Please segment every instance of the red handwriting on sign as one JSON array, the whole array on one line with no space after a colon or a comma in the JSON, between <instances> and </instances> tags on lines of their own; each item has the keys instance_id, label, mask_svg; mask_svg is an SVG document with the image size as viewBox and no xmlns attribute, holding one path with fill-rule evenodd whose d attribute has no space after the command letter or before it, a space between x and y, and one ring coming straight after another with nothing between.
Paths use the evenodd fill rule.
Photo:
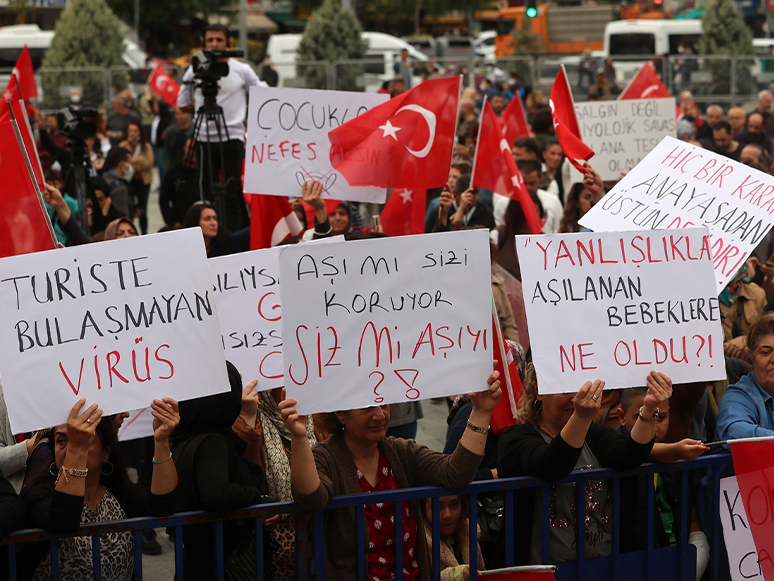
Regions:
<instances>
[{"instance_id":1,"label":"red handwriting on sign","mask_svg":"<svg viewBox=\"0 0 774 581\"><path fill-rule=\"evenodd\" d=\"M748 254L741 250L734 242L717 235L713 235L713 242L712 247L714 268L719 271L725 276L730 276L736 272Z\"/></svg>"},{"instance_id":2,"label":"red handwriting on sign","mask_svg":"<svg viewBox=\"0 0 774 581\"><path fill-rule=\"evenodd\" d=\"M316 365L318 378L322 378L323 368L341 366L340 362L335 361L336 354L342 348L339 344L339 339L336 329L330 325L321 331L319 327L315 327L316 333L309 338L308 327L304 325L299 325L295 333L296 341L299 348L304 362L303 369L303 378L294 376L292 364L288 368L288 374L295 385L304 385L308 379L309 373L309 361L307 357L307 350L317 356L315 361ZM314 342L310 350L308 343L310 339ZM331 355L322 355L324 351L328 351ZM305 339L307 343L307 348L303 347Z\"/></svg>"},{"instance_id":3,"label":"red handwriting on sign","mask_svg":"<svg viewBox=\"0 0 774 581\"><path fill-rule=\"evenodd\" d=\"M90 379L95 379L97 388L101 390L103 377L106 377L109 387L113 387L115 379L129 385L132 371L136 382L150 381L157 374L157 379L164 380L171 379L174 375L174 366L171 361L163 357L163 351L171 348L168 344L163 344L154 350L152 359L150 355L152 349L139 347L131 350L131 366L126 361L129 357L125 357L122 365L121 353L113 349L103 356L95 354L93 358L94 375L87 371ZM75 395L79 394L84 376L83 371L86 357L82 357L79 364L77 385L73 381L74 375L71 370L69 374L65 362L59 362L59 368L65 381ZM142 338L135 339L135 344L142 343ZM138 370L138 348L139 352L140 365ZM153 375L151 372L151 365L153 365ZM161 375L165 372L169 375Z\"/></svg>"},{"instance_id":4,"label":"red handwriting on sign","mask_svg":"<svg viewBox=\"0 0 774 581\"><path fill-rule=\"evenodd\" d=\"M631 364L638 365L644 365L663 364L670 360L674 363L683 363L687 364L695 360L700 367L698 362L702 357L704 351L712 359L712 336L705 337L699 335L685 336L676 337L663 340L657 339L646 341L633 340L629 342L621 340L616 345L613 352L614 359L619 367L625 367Z\"/></svg>"},{"instance_id":5,"label":"red handwriting on sign","mask_svg":"<svg viewBox=\"0 0 774 581\"><path fill-rule=\"evenodd\" d=\"M312 161L317 158L316 143L301 143L295 142L283 141L277 144L273 143L266 144L262 143L258 146L253 145L251 149L251 163L263 163L264 159L268 161L274 162L286 159L291 159L307 161Z\"/></svg>"},{"instance_id":6,"label":"red handwriting on sign","mask_svg":"<svg viewBox=\"0 0 774 581\"><path fill-rule=\"evenodd\" d=\"M405 393L405 397L410 400L415 400L419 398L421 394L419 389L414 386L420 372L415 369L396 369L392 372L402 384L408 388ZM369 373L369 378L374 379L376 383L373 389L374 396L374 403L378 405L384 402L384 397L377 391L383 384L386 378L385 374L380 371L376 370Z\"/></svg>"},{"instance_id":7,"label":"red handwriting on sign","mask_svg":"<svg viewBox=\"0 0 774 581\"><path fill-rule=\"evenodd\" d=\"M582 370L598 369L596 365L592 365L584 360L594 356L594 352L589 349L593 347L593 343L582 343L577 345L577 360L576 357L576 345L572 344L570 348L570 354L568 355L567 350L564 345L559 345L561 370L565 372L565 362L572 371L575 371L579 364Z\"/></svg>"},{"instance_id":8,"label":"red handwriting on sign","mask_svg":"<svg viewBox=\"0 0 774 581\"><path fill-rule=\"evenodd\" d=\"M268 311L274 311L281 310L281 306L275 301L269 307L268 303L264 308L264 300L271 296L275 296L277 294L273 292L268 292L262 296L258 303L258 312L261 317L267 321L273 322L281 320L281 314L278 313L276 317L268 317Z\"/></svg>"},{"instance_id":9,"label":"red handwriting on sign","mask_svg":"<svg viewBox=\"0 0 774 581\"><path fill-rule=\"evenodd\" d=\"M282 357L282 351L272 351L263 357L259 366L259 372L261 376L267 379L277 379L283 377L284 373L281 373L277 375L266 375L263 370L264 363L271 357Z\"/></svg>"},{"instance_id":10,"label":"red handwriting on sign","mask_svg":"<svg viewBox=\"0 0 774 581\"><path fill-rule=\"evenodd\" d=\"M735 169L728 162L714 158L707 158L697 149L691 146L684 146L678 145L660 162L664 165L683 174L691 174L694 179L722 188L723 184L723 178L732 174Z\"/></svg>"}]
</instances>

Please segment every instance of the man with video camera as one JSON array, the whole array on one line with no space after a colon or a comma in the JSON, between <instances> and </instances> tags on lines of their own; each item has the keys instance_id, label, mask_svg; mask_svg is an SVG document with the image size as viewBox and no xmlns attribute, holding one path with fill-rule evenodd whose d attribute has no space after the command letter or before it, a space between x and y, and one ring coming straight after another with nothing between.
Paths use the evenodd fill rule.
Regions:
<instances>
[{"instance_id":1,"label":"man with video camera","mask_svg":"<svg viewBox=\"0 0 774 581\"><path fill-rule=\"evenodd\" d=\"M249 225L249 219L242 192L242 168L245 151L245 125L249 92L251 86L266 86L247 63L228 58L232 56L242 56L241 52L229 51L230 32L227 27L219 24L211 24L205 29L202 56L195 55L193 65L186 70L183 76L183 85L178 96L178 106L181 110L193 113L203 107L208 89L217 92L217 105L222 108L225 128L212 121L202 123L197 135L198 153L201 192L204 199L216 203L212 185L221 181L226 184L225 202L226 216L218 218L225 223L228 230L233 232Z\"/></svg>"}]
</instances>

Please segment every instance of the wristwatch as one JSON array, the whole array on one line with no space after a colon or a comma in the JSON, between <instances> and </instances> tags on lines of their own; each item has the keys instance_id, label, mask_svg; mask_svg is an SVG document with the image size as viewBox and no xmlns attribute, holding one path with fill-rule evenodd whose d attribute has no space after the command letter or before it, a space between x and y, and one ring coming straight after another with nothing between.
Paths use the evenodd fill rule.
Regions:
<instances>
[{"instance_id":1,"label":"wristwatch","mask_svg":"<svg viewBox=\"0 0 774 581\"><path fill-rule=\"evenodd\" d=\"M643 412L644 406L640 406L638 414L639 419L643 421L643 422L652 423L656 422L659 416L659 408L656 408L654 415L652 418L647 418L643 416Z\"/></svg>"}]
</instances>

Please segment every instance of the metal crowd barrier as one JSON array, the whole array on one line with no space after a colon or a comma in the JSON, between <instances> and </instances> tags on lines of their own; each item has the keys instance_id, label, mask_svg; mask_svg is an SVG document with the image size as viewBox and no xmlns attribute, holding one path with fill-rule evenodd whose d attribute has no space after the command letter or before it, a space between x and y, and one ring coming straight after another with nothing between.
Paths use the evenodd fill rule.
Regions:
<instances>
[{"instance_id":1,"label":"metal crowd barrier","mask_svg":"<svg viewBox=\"0 0 774 581\"><path fill-rule=\"evenodd\" d=\"M558 483L584 483L590 480L610 480L613 512L612 555L593 559L585 559L585 543L578 544L576 561L558 564L556 579L622 580L627 579L695 579L695 549L688 544L688 474L690 470L714 467L712 492L713 522L710 530L705 530L711 548L710 579L718 576L721 525L719 521L720 467L732 464L730 453L703 456L695 461L670 464L646 464L631 472L621 473L606 468L575 472ZM356 507L357 579L364 579L366 570L364 555L365 505L393 501L395 512L395 580L401 580L403 567L401 508L405 501L432 498L433 527L432 574L434 579L440 579L440 540L439 497L453 494L465 495L469 498L470 555L476 555L477 495L492 492L505 492L505 566L514 565L514 496L516 490L539 487L542 498L542 563L549 563L549 484L529 477L474 482L455 492L436 487L411 488L377 493L366 493L335 497L323 511L311 514L311 539L325 539L324 511L348 507ZM263 554L264 519L277 514L294 514L296 521L296 579L326 579L324 542L313 543L298 525L306 515L295 503L270 503L221 514L201 512L180 513L164 518L138 518L83 526L75 535L92 537L94 580L101 580L99 535L114 532L132 532L134 539L135 580L143 580L140 531L150 528L168 527L174 529L176 579L183 579L182 527L210 522L215 524L214 547L218 579L224 579L223 521L239 519L254 519L256 535L256 563L257 579L264 579L264 561L271 556ZM642 552L620 553L620 478L629 476L679 471L681 478L680 513L677 546L654 549L654 487L648 486L647 548ZM52 567L52 579L59 580L57 541L63 535L54 535L38 529L15 532L5 540L11 579L18 579L16 555L17 546L36 541L48 541ZM585 486L577 486L577 537L585 540ZM470 568L470 579L474 581L479 577L474 567ZM308 555L309 567L300 559L299 555ZM424 534L422 525L418 522L418 534Z\"/></svg>"}]
</instances>

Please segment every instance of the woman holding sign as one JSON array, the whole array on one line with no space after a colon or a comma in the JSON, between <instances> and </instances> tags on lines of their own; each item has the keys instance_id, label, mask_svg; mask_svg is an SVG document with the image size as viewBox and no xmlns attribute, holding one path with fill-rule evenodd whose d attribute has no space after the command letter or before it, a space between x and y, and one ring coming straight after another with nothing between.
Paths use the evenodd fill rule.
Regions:
<instances>
[{"instance_id":1,"label":"woman holding sign","mask_svg":"<svg viewBox=\"0 0 774 581\"><path fill-rule=\"evenodd\" d=\"M607 467L623 471L634 469L647 459L654 442L659 409L669 398L672 392L671 379L662 373L652 371L647 378L647 392L636 422L627 437L604 425L592 423L600 408L605 381L587 381L577 393L542 395L538 392L534 368L529 364L524 382L525 392L519 404L519 419L524 423L506 429L501 435L498 445L498 476L502 478L530 475L548 481L561 480L575 470ZM550 562L557 563L574 560L576 556L577 513L574 504L577 493L573 484L551 486L550 497ZM611 554L612 537L612 508L609 487L606 481L588 481L586 485L586 532L585 555L587 559ZM520 496L519 525L516 529L515 547L518 563L542 564L540 501L531 488Z\"/></svg>"},{"instance_id":2,"label":"woman holding sign","mask_svg":"<svg viewBox=\"0 0 774 581\"><path fill-rule=\"evenodd\" d=\"M489 390L470 394L473 407L466 430L453 454L449 455L434 452L412 440L385 437L390 418L390 405L376 406L328 414L335 435L312 450L307 439L306 418L297 413L295 400L285 399L279 405L283 420L291 435L291 480L293 496L297 503L309 511L321 510L336 495L433 485L459 489L473 479L483 455L490 416L502 394L496 370L488 379ZM355 579L357 575L357 560L356 513L354 509L340 509L325 512L325 577L332 579ZM395 550L392 545L395 533L390 517L394 515L393 503L381 503L365 507L366 530L365 547L368 578L389 578L394 571ZM423 505L418 499L403 504L403 579L431 579L430 553L422 531Z\"/></svg>"},{"instance_id":3,"label":"woman holding sign","mask_svg":"<svg viewBox=\"0 0 774 581\"><path fill-rule=\"evenodd\" d=\"M82 524L119 520L135 517L170 515L174 509L174 493L178 482L177 473L170 449L169 438L180 420L177 402L167 397L151 403L155 446L151 489L131 483L117 453L117 441L111 417L102 418L102 411L96 403L86 407L82 397L71 410L67 424L51 429L47 439L56 460L49 468L49 472L34 482L23 496L29 509L32 525L54 533L66 534L75 532ZM131 580L134 573L134 550L132 533L109 533L100 537L101 571L104 579ZM62 538L58 542L61 580L93 578L92 538L87 536ZM50 579L52 575L50 553L46 553L34 572L33 579Z\"/></svg>"}]
</instances>

